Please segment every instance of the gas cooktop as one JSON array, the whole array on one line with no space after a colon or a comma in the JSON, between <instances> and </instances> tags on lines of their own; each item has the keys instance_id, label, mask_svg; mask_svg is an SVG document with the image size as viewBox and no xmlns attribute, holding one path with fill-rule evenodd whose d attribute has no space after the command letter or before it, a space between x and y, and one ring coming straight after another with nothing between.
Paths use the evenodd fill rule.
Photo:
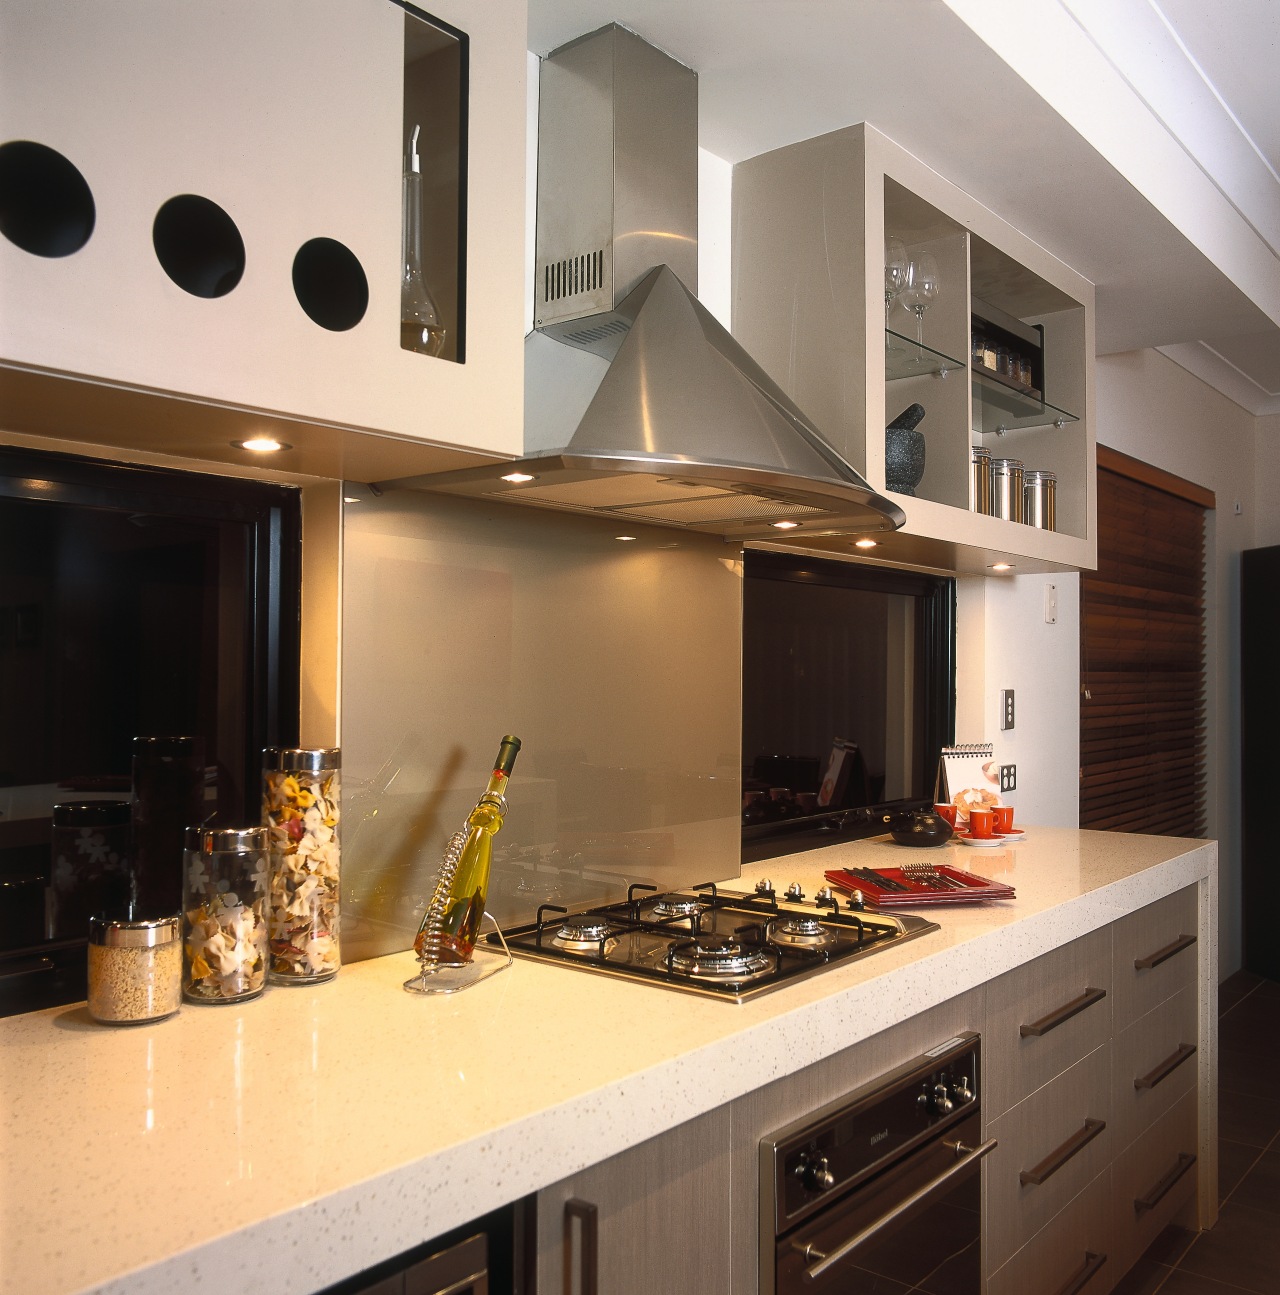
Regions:
<instances>
[{"instance_id":1,"label":"gas cooktop","mask_svg":"<svg viewBox=\"0 0 1280 1295\"><path fill-rule=\"evenodd\" d=\"M789 886L781 900L770 882L761 882L751 894L727 892L710 883L684 891L660 893L653 886L631 885L626 901L574 912L553 904L539 907L536 922L506 931L506 941L514 954L601 973L622 976L680 990L740 1001L941 928L919 916L861 910L854 899L846 909L828 887L807 902L799 885Z\"/></svg>"}]
</instances>

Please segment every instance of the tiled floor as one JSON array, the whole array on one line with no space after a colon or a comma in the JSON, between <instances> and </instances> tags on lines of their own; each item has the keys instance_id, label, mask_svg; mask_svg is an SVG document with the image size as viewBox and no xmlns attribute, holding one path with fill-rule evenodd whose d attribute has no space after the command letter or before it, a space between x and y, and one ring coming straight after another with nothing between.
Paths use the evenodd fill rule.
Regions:
<instances>
[{"instance_id":1,"label":"tiled floor","mask_svg":"<svg viewBox=\"0 0 1280 1295\"><path fill-rule=\"evenodd\" d=\"M1199 1235L1168 1228L1116 1289L1116 1295L1280 1295L1280 1101L1276 1100L1280 1078L1280 985L1241 971L1220 986L1219 1121L1219 1185L1222 1203L1217 1226Z\"/></svg>"}]
</instances>

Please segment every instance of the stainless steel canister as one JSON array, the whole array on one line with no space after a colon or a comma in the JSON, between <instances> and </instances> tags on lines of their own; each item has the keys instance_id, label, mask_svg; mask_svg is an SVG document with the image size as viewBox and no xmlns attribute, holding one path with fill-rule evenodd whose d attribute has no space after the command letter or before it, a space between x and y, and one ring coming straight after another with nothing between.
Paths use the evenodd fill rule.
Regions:
<instances>
[{"instance_id":1,"label":"stainless steel canister","mask_svg":"<svg viewBox=\"0 0 1280 1295\"><path fill-rule=\"evenodd\" d=\"M973 511L984 514L991 514L991 504L990 451L982 446L973 446L972 451L971 494L970 506Z\"/></svg>"},{"instance_id":2,"label":"stainless steel canister","mask_svg":"<svg viewBox=\"0 0 1280 1295\"><path fill-rule=\"evenodd\" d=\"M1023 462L1015 459L992 459L990 465L992 506L991 511L994 516L1017 522L1023 521Z\"/></svg>"},{"instance_id":3,"label":"stainless steel canister","mask_svg":"<svg viewBox=\"0 0 1280 1295\"><path fill-rule=\"evenodd\" d=\"M1056 475L1051 471L1028 469L1023 474L1024 521L1028 524L1046 530L1056 530Z\"/></svg>"}]
</instances>

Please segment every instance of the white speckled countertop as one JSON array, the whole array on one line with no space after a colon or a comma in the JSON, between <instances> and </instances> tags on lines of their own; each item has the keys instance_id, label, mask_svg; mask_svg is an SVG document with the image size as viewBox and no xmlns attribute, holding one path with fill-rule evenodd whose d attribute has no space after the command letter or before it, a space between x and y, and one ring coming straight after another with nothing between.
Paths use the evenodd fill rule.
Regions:
<instances>
[{"instance_id":1,"label":"white speckled countertop","mask_svg":"<svg viewBox=\"0 0 1280 1295\"><path fill-rule=\"evenodd\" d=\"M1016 849L980 852L953 845L928 853L1015 885L1015 902L933 910L940 931L739 1005L527 961L459 996L422 998L401 992L415 962L405 953L349 966L328 986L274 990L244 1007L189 1008L159 1025L117 1029L93 1025L80 1004L0 1021L0 1295L53 1295L99 1289L141 1295L254 1289L304 1295L839 1050L1183 886L1214 875L1216 846L1188 840L1034 828ZM899 863L904 852L885 839L839 846L752 866L732 889L750 889L759 876L799 881L811 895L826 868Z\"/></svg>"}]
</instances>

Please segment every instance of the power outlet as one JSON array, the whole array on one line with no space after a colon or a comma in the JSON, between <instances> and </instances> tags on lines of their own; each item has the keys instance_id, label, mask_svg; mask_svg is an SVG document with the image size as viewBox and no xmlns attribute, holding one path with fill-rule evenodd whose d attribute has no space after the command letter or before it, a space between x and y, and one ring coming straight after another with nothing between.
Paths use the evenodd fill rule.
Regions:
<instances>
[{"instance_id":1,"label":"power outlet","mask_svg":"<svg viewBox=\"0 0 1280 1295\"><path fill-rule=\"evenodd\" d=\"M1001 721L1000 726L1002 730L1012 730L1015 726L1015 695L1013 689L1002 690L1001 711Z\"/></svg>"},{"instance_id":2,"label":"power outlet","mask_svg":"<svg viewBox=\"0 0 1280 1295\"><path fill-rule=\"evenodd\" d=\"M1009 764L999 766L999 791L1004 792L1010 792L1016 790L1016 765Z\"/></svg>"}]
</instances>

